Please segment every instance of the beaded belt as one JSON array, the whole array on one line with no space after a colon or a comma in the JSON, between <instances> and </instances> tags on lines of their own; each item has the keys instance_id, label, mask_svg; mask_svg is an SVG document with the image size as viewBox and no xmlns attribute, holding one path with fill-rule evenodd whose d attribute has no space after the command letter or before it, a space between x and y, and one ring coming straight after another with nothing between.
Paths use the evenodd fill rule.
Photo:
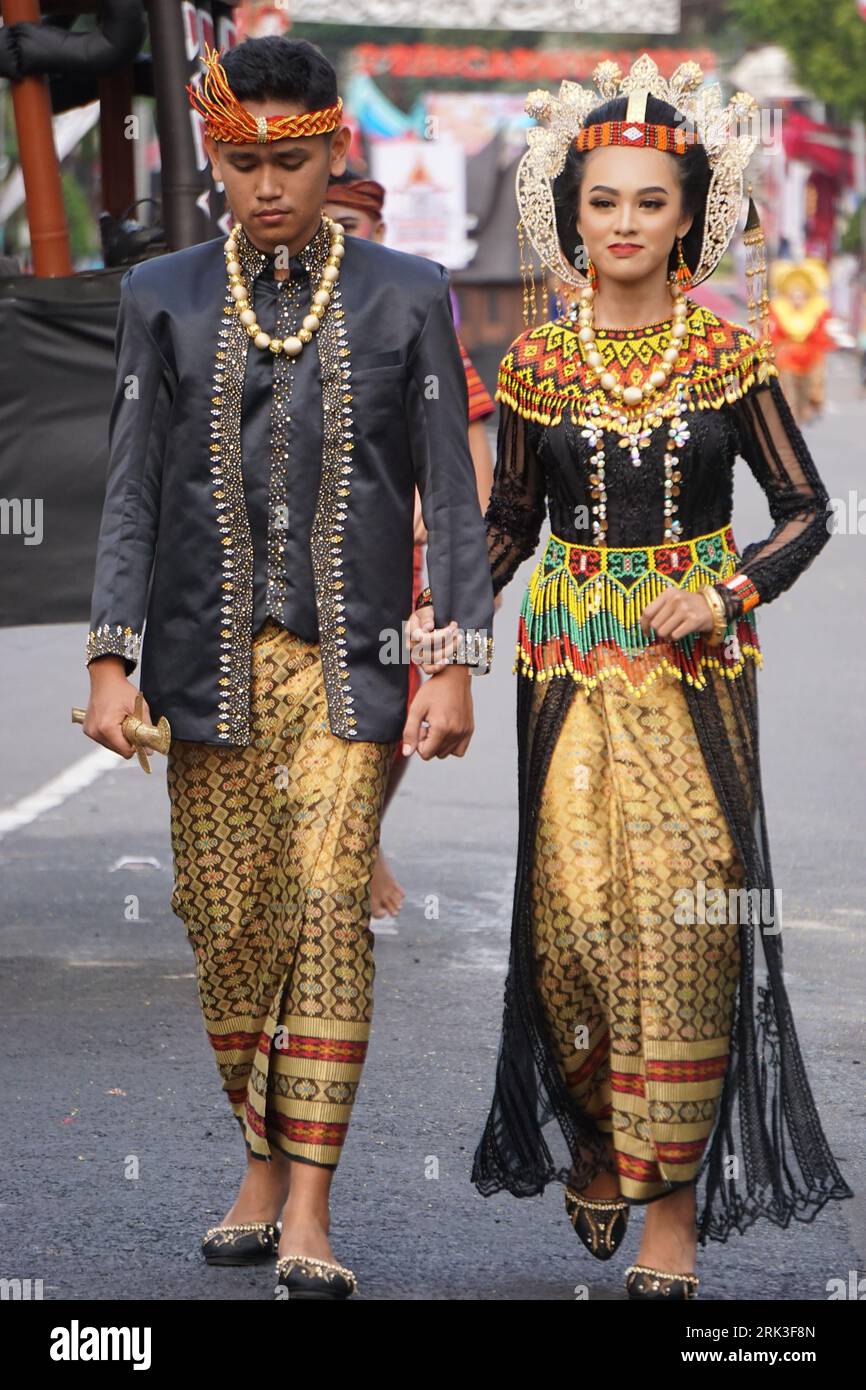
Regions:
<instances>
[{"instance_id":1,"label":"beaded belt","mask_svg":"<svg viewBox=\"0 0 866 1390\"><path fill-rule=\"evenodd\" d=\"M694 591L737 573L739 558L730 524L714 532L661 545L628 548L572 544L552 534L532 575L521 606L514 671L536 681L566 674L590 689L606 676L617 675L638 695L663 670L702 689L708 683L704 667L715 666L732 679L743 670L747 656L761 666L763 662L753 613L749 612L728 625L722 646L708 648L705 633L692 633L681 639L662 639L643 632L639 619L643 608L669 586Z\"/></svg>"}]
</instances>

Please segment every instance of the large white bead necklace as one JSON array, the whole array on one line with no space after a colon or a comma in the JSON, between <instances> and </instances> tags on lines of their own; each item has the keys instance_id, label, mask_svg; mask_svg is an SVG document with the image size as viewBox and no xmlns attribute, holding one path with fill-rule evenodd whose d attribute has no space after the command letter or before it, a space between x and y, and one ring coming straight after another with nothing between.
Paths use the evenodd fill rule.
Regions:
<instances>
[{"instance_id":1,"label":"large white bead necklace","mask_svg":"<svg viewBox=\"0 0 866 1390\"><path fill-rule=\"evenodd\" d=\"M584 350L586 363L604 392L632 409L649 403L666 385L688 338L687 316L688 308L680 286L671 278L668 283L674 303L670 336L675 342L662 352L662 366L652 371L644 385L624 387L606 367L597 348L593 309L594 291L590 286L581 291L578 335ZM607 518L603 430L614 425L622 435L620 447L629 449L631 462L637 468L641 463L640 450L648 447L652 434L646 412L635 422L625 410L612 421L595 419L580 432L594 450L589 460L592 470L589 480L593 504L592 530L595 544L606 544ZM675 450L683 448L691 433L681 418L688 409L680 383L671 416L664 458L664 541L677 541L683 525L676 517L676 498L679 494L681 478ZM604 416L598 403L593 399L586 412L593 417Z\"/></svg>"},{"instance_id":2,"label":"large white bead necklace","mask_svg":"<svg viewBox=\"0 0 866 1390\"><path fill-rule=\"evenodd\" d=\"M259 325L249 299L249 291L238 256L239 249L235 232L231 233L224 245L230 294L235 302L235 311L255 346L276 354L284 353L290 357L297 357L318 330L330 303L334 287L339 277L341 262L345 252L343 226L324 215L330 234L329 253L321 274L318 286L311 298L310 306L297 333L282 339L267 334Z\"/></svg>"},{"instance_id":3,"label":"large white bead necklace","mask_svg":"<svg viewBox=\"0 0 866 1390\"><path fill-rule=\"evenodd\" d=\"M674 342L662 352L662 364L650 373L647 381L640 385L623 386L607 368L597 348L594 321L594 289L589 285L581 291L580 300L578 337L582 344L586 361L602 389L626 406L636 407L665 387L683 349L688 344L687 305L682 290L672 276L667 283L673 299L673 319L670 336Z\"/></svg>"}]
</instances>

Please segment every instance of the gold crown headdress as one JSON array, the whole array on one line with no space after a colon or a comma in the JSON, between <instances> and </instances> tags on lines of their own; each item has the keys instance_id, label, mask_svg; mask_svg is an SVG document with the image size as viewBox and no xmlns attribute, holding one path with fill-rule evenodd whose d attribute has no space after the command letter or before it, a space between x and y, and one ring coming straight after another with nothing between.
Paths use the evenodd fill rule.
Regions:
<instances>
[{"instance_id":1,"label":"gold crown headdress","mask_svg":"<svg viewBox=\"0 0 866 1390\"><path fill-rule=\"evenodd\" d=\"M516 181L522 268L524 272L524 318L536 317L529 314L525 246L527 236L542 264L564 283L581 289L591 282L564 257L558 238L553 193L554 179L563 171L570 146L586 150L609 144L655 148L680 156L691 144L703 144L712 170L698 267L688 275L688 286L697 285L712 273L730 242L743 206L743 175L759 139L751 121L744 132L738 124L758 108L753 96L739 90L722 110L720 84L703 87L703 71L695 61L681 63L667 82L646 52L623 78L618 63L608 60L597 65L592 74L597 91L565 79L556 98L542 89L528 93L525 111L543 123L527 130L527 148L517 168ZM749 213L744 230L749 290L749 317L754 335L769 344L765 251L763 233L749 187ZM673 128L645 122L648 95L669 103L684 117L684 126ZM623 94L629 96L625 119L587 125L587 117L596 106Z\"/></svg>"},{"instance_id":2,"label":"gold crown headdress","mask_svg":"<svg viewBox=\"0 0 866 1390\"><path fill-rule=\"evenodd\" d=\"M199 89L188 83L186 89L191 104L205 119L207 132L214 140L232 143L264 143L291 137L316 135L334 130L341 122L342 102L340 97L333 106L291 116L253 116L240 102L232 91L220 59L223 54L205 44L205 58L198 59L206 66Z\"/></svg>"}]
</instances>

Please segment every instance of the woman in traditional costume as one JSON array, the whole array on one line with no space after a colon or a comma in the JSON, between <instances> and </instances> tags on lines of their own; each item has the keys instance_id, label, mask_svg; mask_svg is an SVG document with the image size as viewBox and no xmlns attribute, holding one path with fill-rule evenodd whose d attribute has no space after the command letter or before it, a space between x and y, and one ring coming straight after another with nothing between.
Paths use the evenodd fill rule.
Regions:
<instances>
[{"instance_id":1,"label":"woman in traditional costume","mask_svg":"<svg viewBox=\"0 0 866 1390\"><path fill-rule=\"evenodd\" d=\"M471 1174L481 1194L537 1195L552 1179L565 1184L566 1207L581 1241L600 1259L609 1259L623 1239L631 1206L646 1205L643 1241L625 1280L630 1297L672 1300L696 1297L695 1241L724 1240L763 1216L779 1224L812 1219L825 1202L853 1195L838 1171L816 1113L785 990L759 770L756 669L762 660L753 609L787 589L828 541L828 496L779 386L766 333L767 298L759 220L751 199L746 229L757 336L717 316L682 293L711 274L731 238L743 201L742 177L756 140L734 128L755 102L738 92L724 112L695 62L680 65L668 84L645 54L624 80L615 62L595 68L598 94L564 81L558 98L532 92L526 109L547 125L530 130L517 181L521 226L546 268L580 291L579 306L518 336L500 366L497 464L486 521L495 594L535 550L547 507L553 529L522 601L517 652L519 832L510 960L493 1100ZM733 467L739 453L768 495L772 534L739 550L731 528ZM430 607L410 624L429 671L437 668ZM756 939L765 975L755 980Z\"/></svg>"},{"instance_id":2,"label":"woman in traditional costume","mask_svg":"<svg viewBox=\"0 0 866 1390\"><path fill-rule=\"evenodd\" d=\"M827 328L831 313L827 295L830 279L826 265L816 258L807 258L799 262L775 261L770 272L770 298L769 331L782 388L799 426L812 422L824 410L826 390L825 376L826 354L837 346Z\"/></svg>"}]
</instances>

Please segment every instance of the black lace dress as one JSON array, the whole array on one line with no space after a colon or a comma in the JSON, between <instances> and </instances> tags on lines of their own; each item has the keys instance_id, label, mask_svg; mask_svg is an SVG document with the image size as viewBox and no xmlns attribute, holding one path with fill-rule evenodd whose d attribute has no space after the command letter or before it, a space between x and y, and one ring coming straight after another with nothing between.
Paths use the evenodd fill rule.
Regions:
<instances>
[{"instance_id":1,"label":"black lace dress","mask_svg":"<svg viewBox=\"0 0 866 1390\"><path fill-rule=\"evenodd\" d=\"M724 1240L763 1217L786 1227L792 1218L810 1221L827 1201L853 1196L836 1165L816 1111L783 979L782 938L768 926L764 907L761 928L752 920L740 924L740 970L727 1069L713 1127L696 1180L698 1240ZM676 502L682 537L698 537L725 527L731 518L735 459L743 457L767 496L773 524L770 534L739 553L738 583L716 582L732 625L743 621L743 592L768 603L792 584L828 541L828 494L779 386L773 365L749 334L690 303L693 348L681 382L689 402L688 437L680 452ZM517 664L519 833L509 966L492 1105L474 1159L472 1180L484 1196L505 1189L520 1197L538 1194L552 1179L582 1188L609 1163L600 1131L571 1095L558 1064L534 977L531 878L537 807L553 748L580 683L559 665L538 685ZM593 546L593 442L586 432L587 378L580 378L573 329L562 319L520 335L501 364L497 398L501 403L495 478L486 518L494 591L499 592L536 548L547 510L552 531L561 541ZM744 869L749 902L773 903L773 880L760 778L756 662L745 661L734 678L681 683L711 779ZM664 476L665 428L656 428L636 469L614 431L605 433L607 547L659 546L665 534ZM637 331L598 331L597 342L607 361L627 381L633 364L644 378L669 323ZM746 755L732 757L732 730ZM731 1155L738 1159L738 1180L729 1180Z\"/></svg>"}]
</instances>

